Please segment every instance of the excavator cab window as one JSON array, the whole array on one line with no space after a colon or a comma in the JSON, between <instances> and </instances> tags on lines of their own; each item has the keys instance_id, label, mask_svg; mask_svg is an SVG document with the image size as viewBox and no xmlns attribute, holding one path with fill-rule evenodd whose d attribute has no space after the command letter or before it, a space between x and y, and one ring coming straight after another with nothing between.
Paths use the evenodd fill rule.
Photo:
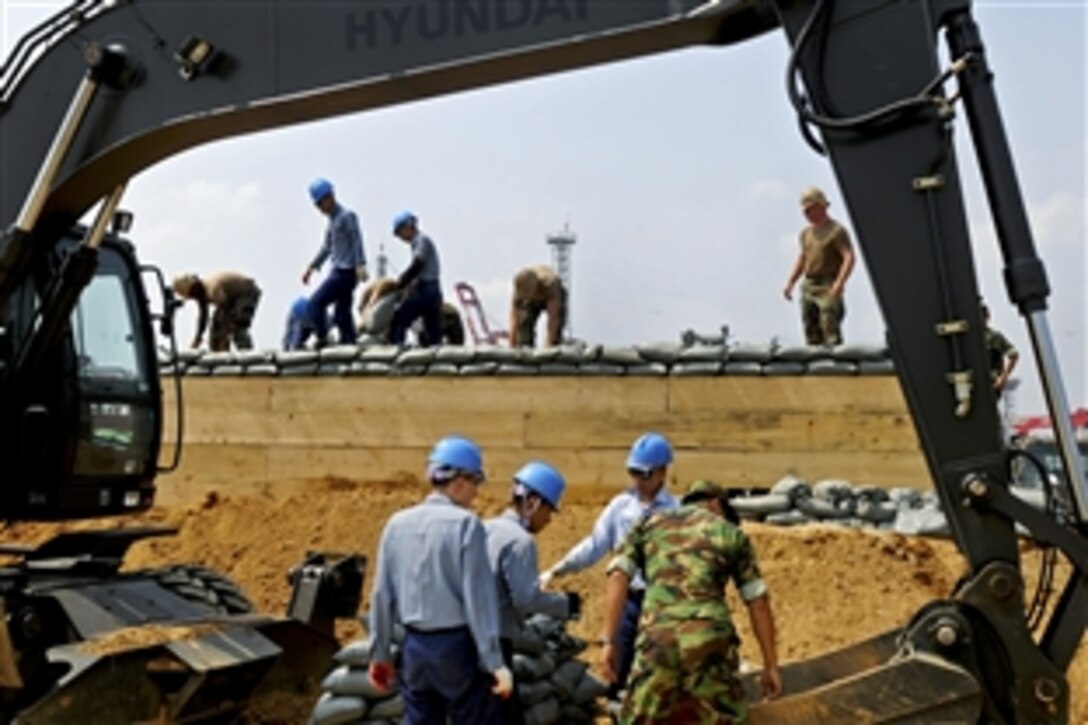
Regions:
<instances>
[{"instance_id":1,"label":"excavator cab window","mask_svg":"<svg viewBox=\"0 0 1088 725\"><path fill-rule=\"evenodd\" d=\"M98 271L82 294L78 305L72 314L71 327L76 358L80 393L80 434L76 452L75 475L82 476L138 475L146 473L150 461L155 423L152 407L149 403L151 370L147 367L146 340L139 332L139 305L133 285L135 278L113 248L105 247L100 255Z\"/></svg>"}]
</instances>

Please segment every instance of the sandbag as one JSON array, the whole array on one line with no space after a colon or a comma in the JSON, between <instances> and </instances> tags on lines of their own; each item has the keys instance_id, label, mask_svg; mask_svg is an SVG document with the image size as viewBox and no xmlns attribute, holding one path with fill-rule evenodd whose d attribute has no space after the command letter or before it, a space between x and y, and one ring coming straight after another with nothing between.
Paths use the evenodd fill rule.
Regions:
<instances>
[{"instance_id":1,"label":"sandbag","mask_svg":"<svg viewBox=\"0 0 1088 725\"><path fill-rule=\"evenodd\" d=\"M575 703L581 705L592 703L599 697L603 697L609 689L609 685L587 668L575 687L570 699Z\"/></svg>"},{"instance_id":2,"label":"sandbag","mask_svg":"<svg viewBox=\"0 0 1088 725\"><path fill-rule=\"evenodd\" d=\"M392 367L391 363L372 361L357 361L352 363L349 369L349 374L357 376L387 376Z\"/></svg>"},{"instance_id":3,"label":"sandbag","mask_svg":"<svg viewBox=\"0 0 1088 725\"><path fill-rule=\"evenodd\" d=\"M797 500L796 506L801 512L813 518L822 519L840 519L853 515L853 500L834 503L823 499L813 498Z\"/></svg>"},{"instance_id":4,"label":"sandbag","mask_svg":"<svg viewBox=\"0 0 1088 725\"><path fill-rule=\"evenodd\" d=\"M435 360L435 348L415 348L413 349L406 349L400 353L396 359L396 365L401 366L427 365Z\"/></svg>"},{"instance_id":5,"label":"sandbag","mask_svg":"<svg viewBox=\"0 0 1088 725\"><path fill-rule=\"evenodd\" d=\"M721 362L725 360L727 356L727 351L725 347L720 345L697 345L680 350L675 360L680 363L695 362Z\"/></svg>"},{"instance_id":6,"label":"sandbag","mask_svg":"<svg viewBox=\"0 0 1088 725\"><path fill-rule=\"evenodd\" d=\"M766 363L771 361L774 349L772 345L768 343L757 344L745 343L738 343L728 347L728 360L731 362L743 362Z\"/></svg>"},{"instance_id":7,"label":"sandbag","mask_svg":"<svg viewBox=\"0 0 1088 725\"><path fill-rule=\"evenodd\" d=\"M317 351L305 350L298 351L283 351L275 353L273 357L274 361L281 369L301 365L310 365L316 363L319 359Z\"/></svg>"},{"instance_id":8,"label":"sandbag","mask_svg":"<svg viewBox=\"0 0 1088 725\"><path fill-rule=\"evenodd\" d=\"M559 702L555 697L550 697L529 708L525 713L525 719L526 725L549 725L560 722L561 710Z\"/></svg>"},{"instance_id":9,"label":"sandbag","mask_svg":"<svg viewBox=\"0 0 1088 725\"><path fill-rule=\"evenodd\" d=\"M555 689L554 685L547 679L543 679L537 681L517 682L518 696L523 706L528 707L553 696Z\"/></svg>"},{"instance_id":10,"label":"sandbag","mask_svg":"<svg viewBox=\"0 0 1088 725\"><path fill-rule=\"evenodd\" d=\"M501 363L495 371L495 376L508 376L512 377L523 376L535 376L539 374L539 369L535 366L525 365L518 363Z\"/></svg>"},{"instance_id":11,"label":"sandbag","mask_svg":"<svg viewBox=\"0 0 1088 725\"><path fill-rule=\"evenodd\" d=\"M401 347L394 345L379 345L366 348L361 351L358 358L364 362L372 362L393 363L401 354Z\"/></svg>"},{"instance_id":12,"label":"sandbag","mask_svg":"<svg viewBox=\"0 0 1088 725\"><path fill-rule=\"evenodd\" d=\"M788 495L780 494L766 494L756 496L736 497L731 499L732 506L743 519L759 519L765 516L790 510L794 504Z\"/></svg>"},{"instance_id":13,"label":"sandbag","mask_svg":"<svg viewBox=\"0 0 1088 725\"><path fill-rule=\"evenodd\" d=\"M218 365L212 368L212 376L241 376L244 372L244 368L242 365L232 364L226 365Z\"/></svg>"},{"instance_id":14,"label":"sandbag","mask_svg":"<svg viewBox=\"0 0 1088 725\"><path fill-rule=\"evenodd\" d=\"M357 721L363 718L367 713L367 702L360 697L335 696L326 692L317 702L310 718L311 725L338 725Z\"/></svg>"},{"instance_id":15,"label":"sandbag","mask_svg":"<svg viewBox=\"0 0 1088 725\"><path fill-rule=\"evenodd\" d=\"M253 364L245 366L244 375L254 377L268 377L279 375L279 370L275 364L271 363L265 363L263 364Z\"/></svg>"},{"instance_id":16,"label":"sandbag","mask_svg":"<svg viewBox=\"0 0 1088 725\"><path fill-rule=\"evenodd\" d=\"M176 360L187 364L191 364L199 361L204 354L203 350L195 349L179 349L176 354Z\"/></svg>"},{"instance_id":17,"label":"sandbag","mask_svg":"<svg viewBox=\"0 0 1088 725\"><path fill-rule=\"evenodd\" d=\"M712 376L720 374L722 367L722 362L678 362L670 369L670 374L674 376Z\"/></svg>"},{"instance_id":18,"label":"sandbag","mask_svg":"<svg viewBox=\"0 0 1088 725\"><path fill-rule=\"evenodd\" d=\"M393 697L376 703L370 703L368 716L375 719L388 719L399 720L403 717L404 711L404 703L403 699L399 694Z\"/></svg>"},{"instance_id":19,"label":"sandbag","mask_svg":"<svg viewBox=\"0 0 1088 725\"><path fill-rule=\"evenodd\" d=\"M657 342L640 345L635 348L640 357L648 361L669 364L673 363L682 349L680 343L666 342Z\"/></svg>"},{"instance_id":20,"label":"sandbag","mask_svg":"<svg viewBox=\"0 0 1088 725\"><path fill-rule=\"evenodd\" d=\"M626 376L665 376L668 372L668 368L665 364L657 362L653 362L626 367Z\"/></svg>"},{"instance_id":21,"label":"sandbag","mask_svg":"<svg viewBox=\"0 0 1088 725\"><path fill-rule=\"evenodd\" d=\"M368 667L370 660L370 641L367 639L359 639L343 647L334 654L333 658L336 663L356 667Z\"/></svg>"},{"instance_id":22,"label":"sandbag","mask_svg":"<svg viewBox=\"0 0 1088 725\"><path fill-rule=\"evenodd\" d=\"M805 363L794 361L781 361L777 360L766 364L763 368L763 374L767 376L795 376L804 375L806 368Z\"/></svg>"},{"instance_id":23,"label":"sandbag","mask_svg":"<svg viewBox=\"0 0 1088 725\"><path fill-rule=\"evenodd\" d=\"M624 375L626 369L621 365L601 363L599 362L590 362L588 363L582 363L578 365L579 374L583 375L612 376Z\"/></svg>"},{"instance_id":24,"label":"sandbag","mask_svg":"<svg viewBox=\"0 0 1088 725\"><path fill-rule=\"evenodd\" d=\"M481 362L512 363L519 361L519 351L505 346L487 345L476 347L475 361Z\"/></svg>"},{"instance_id":25,"label":"sandbag","mask_svg":"<svg viewBox=\"0 0 1088 725\"><path fill-rule=\"evenodd\" d=\"M448 363L461 364L472 362L475 358L475 349L470 347L455 345L446 345L438 348L435 352L434 357L435 361Z\"/></svg>"},{"instance_id":26,"label":"sandbag","mask_svg":"<svg viewBox=\"0 0 1088 725\"><path fill-rule=\"evenodd\" d=\"M318 353L319 360L322 362L351 362L358 358L360 354L359 348L355 345L342 344L323 348Z\"/></svg>"},{"instance_id":27,"label":"sandbag","mask_svg":"<svg viewBox=\"0 0 1088 725\"><path fill-rule=\"evenodd\" d=\"M249 365L264 364L273 362L273 351L268 351L247 350L236 353L236 363L249 366Z\"/></svg>"},{"instance_id":28,"label":"sandbag","mask_svg":"<svg viewBox=\"0 0 1088 725\"><path fill-rule=\"evenodd\" d=\"M421 364L403 365L398 363L394 365L390 366L388 374L392 376L413 377L422 375L426 372L427 364Z\"/></svg>"},{"instance_id":29,"label":"sandbag","mask_svg":"<svg viewBox=\"0 0 1088 725\"><path fill-rule=\"evenodd\" d=\"M203 377L211 376L211 368L201 365L189 365L185 370L185 376Z\"/></svg>"},{"instance_id":30,"label":"sandbag","mask_svg":"<svg viewBox=\"0 0 1088 725\"><path fill-rule=\"evenodd\" d=\"M384 336L387 332L398 304L398 295L389 294L374 301L363 310L359 323L359 329L373 335Z\"/></svg>"},{"instance_id":31,"label":"sandbag","mask_svg":"<svg viewBox=\"0 0 1088 725\"><path fill-rule=\"evenodd\" d=\"M473 376L492 375L497 371L498 363L490 361L478 362L462 365L458 373L463 376Z\"/></svg>"},{"instance_id":32,"label":"sandbag","mask_svg":"<svg viewBox=\"0 0 1088 725\"><path fill-rule=\"evenodd\" d=\"M808 363L806 367L806 374L811 375L824 375L831 376L856 375L858 371L858 366L855 362L824 359L817 359Z\"/></svg>"},{"instance_id":33,"label":"sandbag","mask_svg":"<svg viewBox=\"0 0 1088 725\"><path fill-rule=\"evenodd\" d=\"M579 368L576 364L566 363L549 362L539 365L539 374L549 376L570 376L579 374Z\"/></svg>"},{"instance_id":34,"label":"sandbag","mask_svg":"<svg viewBox=\"0 0 1088 725\"><path fill-rule=\"evenodd\" d=\"M446 363L436 362L429 365L426 370L426 375L431 376L452 376L460 374L458 366L452 363Z\"/></svg>"},{"instance_id":35,"label":"sandbag","mask_svg":"<svg viewBox=\"0 0 1088 725\"><path fill-rule=\"evenodd\" d=\"M315 375L318 369L318 365L316 362L311 364L297 365L293 365L290 367L284 367L280 369L280 377L310 377Z\"/></svg>"},{"instance_id":36,"label":"sandbag","mask_svg":"<svg viewBox=\"0 0 1088 725\"><path fill-rule=\"evenodd\" d=\"M859 362L864 361L881 361L889 358L889 352L886 346L873 344L845 344L831 348L831 354L834 359L838 360Z\"/></svg>"},{"instance_id":37,"label":"sandbag","mask_svg":"<svg viewBox=\"0 0 1088 725\"><path fill-rule=\"evenodd\" d=\"M602 363L626 366L642 365L645 361L635 348L627 347L613 347L605 346L600 351L598 357L598 361Z\"/></svg>"},{"instance_id":38,"label":"sandbag","mask_svg":"<svg viewBox=\"0 0 1088 725\"><path fill-rule=\"evenodd\" d=\"M236 354L231 351L222 351L220 352L209 352L204 354L200 361L202 365L213 367L221 365L232 365L237 364Z\"/></svg>"},{"instance_id":39,"label":"sandbag","mask_svg":"<svg viewBox=\"0 0 1088 725\"><path fill-rule=\"evenodd\" d=\"M571 698L588 667L586 663L579 660L570 659L560 664L550 676L549 680L554 686L557 694L563 701Z\"/></svg>"},{"instance_id":40,"label":"sandbag","mask_svg":"<svg viewBox=\"0 0 1088 725\"><path fill-rule=\"evenodd\" d=\"M556 669L555 659L547 653L536 657L530 657L514 653L513 659L514 673L516 677L525 681L534 681L548 678Z\"/></svg>"},{"instance_id":41,"label":"sandbag","mask_svg":"<svg viewBox=\"0 0 1088 725\"><path fill-rule=\"evenodd\" d=\"M530 656L537 656L546 652L546 644L544 638L536 631L529 628L522 628L511 636L511 640L514 652Z\"/></svg>"},{"instance_id":42,"label":"sandbag","mask_svg":"<svg viewBox=\"0 0 1088 725\"><path fill-rule=\"evenodd\" d=\"M794 502L802 498L808 498L812 496L812 490L808 483L792 474L788 474L783 477L771 487L770 492L772 494L786 495Z\"/></svg>"},{"instance_id":43,"label":"sandbag","mask_svg":"<svg viewBox=\"0 0 1088 725\"><path fill-rule=\"evenodd\" d=\"M727 375L748 376L759 376L763 374L763 364L752 361L728 361L723 368L723 373Z\"/></svg>"},{"instance_id":44,"label":"sandbag","mask_svg":"<svg viewBox=\"0 0 1088 725\"><path fill-rule=\"evenodd\" d=\"M814 520L798 509L794 509L786 512L769 515L764 519L765 523L776 525L789 526L807 524Z\"/></svg>"},{"instance_id":45,"label":"sandbag","mask_svg":"<svg viewBox=\"0 0 1088 725\"><path fill-rule=\"evenodd\" d=\"M318 367L316 374L322 376L338 376L351 374L351 363L343 362L322 362Z\"/></svg>"},{"instance_id":46,"label":"sandbag","mask_svg":"<svg viewBox=\"0 0 1088 725\"><path fill-rule=\"evenodd\" d=\"M862 520L871 523L884 523L893 522L896 518L898 514L898 509L895 504L885 501L875 501L868 499L860 499L859 497L857 504L855 515Z\"/></svg>"},{"instance_id":47,"label":"sandbag","mask_svg":"<svg viewBox=\"0 0 1088 725\"><path fill-rule=\"evenodd\" d=\"M322 690L335 695L344 695L360 697L369 700L377 700L387 698L390 694L374 687L369 680L368 670L360 667L350 667L346 665L341 665L328 674L321 683Z\"/></svg>"}]
</instances>

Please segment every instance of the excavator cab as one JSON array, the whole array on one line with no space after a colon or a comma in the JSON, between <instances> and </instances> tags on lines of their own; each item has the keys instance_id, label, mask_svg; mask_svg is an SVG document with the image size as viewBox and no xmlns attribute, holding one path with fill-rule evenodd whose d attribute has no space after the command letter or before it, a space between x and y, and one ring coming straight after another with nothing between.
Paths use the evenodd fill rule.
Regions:
<instances>
[{"instance_id":1,"label":"excavator cab","mask_svg":"<svg viewBox=\"0 0 1088 725\"><path fill-rule=\"evenodd\" d=\"M43 332L42 325L56 301L50 285L39 285L44 273L26 278L9 299L0 333L0 370L4 371L2 414L8 433L1 444L4 459L15 462L16 477L7 481L0 496L2 515L10 520L49 520L82 518L145 510L152 505L160 439L162 405L151 313L140 270L131 244L113 235L106 237L96 252L92 275L72 306L67 322L42 353L33 353ZM79 226L56 246L48 265L59 269L83 251ZM172 313L169 294L164 290L164 319Z\"/></svg>"}]
</instances>

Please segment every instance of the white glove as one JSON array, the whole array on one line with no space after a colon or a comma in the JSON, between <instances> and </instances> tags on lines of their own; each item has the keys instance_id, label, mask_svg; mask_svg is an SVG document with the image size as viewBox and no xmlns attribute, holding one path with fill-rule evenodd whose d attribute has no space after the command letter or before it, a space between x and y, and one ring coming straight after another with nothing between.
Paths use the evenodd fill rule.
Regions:
<instances>
[{"instance_id":1,"label":"white glove","mask_svg":"<svg viewBox=\"0 0 1088 725\"><path fill-rule=\"evenodd\" d=\"M547 588L550 583L555 576L554 569L549 569L539 575L538 582L540 588L543 589Z\"/></svg>"},{"instance_id":2,"label":"white glove","mask_svg":"<svg viewBox=\"0 0 1088 725\"><path fill-rule=\"evenodd\" d=\"M365 283L369 279L369 275L367 270L366 265L360 265L356 267L356 273L357 279L359 283Z\"/></svg>"},{"instance_id":3,"label":"white glove","mask_svg":"<svg viewBox=\"0 0 1088 725\"><path fill-rule=\"evenodd\" d=\"M495 682L492 688L492 693L504 699L508 698L511 694L513 689L513 677L511 672L505 665L491 673Z\"/></svg>"}]
</instances>

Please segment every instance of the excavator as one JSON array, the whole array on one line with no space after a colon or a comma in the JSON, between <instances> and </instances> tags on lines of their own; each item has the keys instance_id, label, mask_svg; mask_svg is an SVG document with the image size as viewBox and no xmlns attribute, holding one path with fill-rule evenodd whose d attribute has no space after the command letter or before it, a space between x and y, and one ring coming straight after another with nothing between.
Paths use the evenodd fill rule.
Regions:
<instances>
[{"instance_id":1,"label":"excavator","mask_svg":"<svg viewBox=\"0 0 1088 725\"><path fill-rule=\"evenodd\" d=\"M1034 244L993 84L993 72L968 0L77 0L24 36L0 70L0 437L0 511L7 520L84 519L141 511L153 505L163 416L152 325L170 334L171 304L152 313L147 298L162 277L140 271L132 245L114 223L129 178L176 153L217 139L695 45L728 46L777 30L789 41L786 91L807 144L830 160L884 318L891 355L932 477L967 569L955 589L880 636L784 669L786 696L751 711L755 722L1067 722L1070 693L1066 672L1088 624L1088 495L1047 316L1048 280ZM15 722L197 721L222 718L300 650L273 630L289 620L203 618L154 581L117 571L126 546L145 532L81 532L28 551L4 550L17 561L0 570L0 707ZM1002 254L1006 292L1028 329L1065 474L1040 511L1008 494L1010 456L1001 439L996 402L988 378L977 282L952 134L961 115L966 117ZM348 585L325 589L315 583L356 576L318 557L299 605L325 619L351 599ZM1064 581L1027 592L1017 530L1024 529L1052 555L1050 571L1070 572ZM116 629L194 630L148 649L119 638L110 646L89 646Z\"/></svg>"}]
</instances>

